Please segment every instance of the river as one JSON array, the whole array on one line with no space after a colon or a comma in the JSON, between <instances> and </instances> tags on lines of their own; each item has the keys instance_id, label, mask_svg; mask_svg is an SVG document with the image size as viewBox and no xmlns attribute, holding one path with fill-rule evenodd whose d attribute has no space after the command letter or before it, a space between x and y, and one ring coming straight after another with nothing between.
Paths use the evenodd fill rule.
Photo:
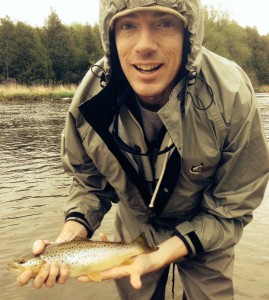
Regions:
<instances>
[{"instance_id":1,"label":"river","mask_svg":"<svg viewBox=\"0 0 269 300\"><path fill-rule=\"evenodd\" d=\"M100 300L104 299L117 300L118 298L113 282L106 282L86 284L77 283L75 279L70 280L64 285L58 285L51 289L44 288L37 290L31 288L31 284L25 287L21 288L16 284L14 275L5 270L8 261L21 254L31 251L32 242L37 239L49 239L54 240L63 224L63 206L67 196L70 179L63 172L59 158L60 146L60 135L64 125L64 119L70 103L66 101L30 101L20 102L12 101L8 102L2 101L0 105L0 201L1 205L0 216L0 235L1 239L0 248L0 299L21 300L56 300L60 299L71 300L75 299L86 300ZM265 199L255 213L253 222L246 227L241 242L237 245L234 275L235 290L236 294L235 300L256 300L269 299L269 220L268 216L269 206L269 188L267 188ZM269 94L258 94L266 135L269 141ZM101 228L96 232L95 239L100 231L112 237L113 207L106 217ZM176 277L176 299L181 299L181 290L180 281ZM167 299L171 299L171 280L169 280L167 291Z\"/></svg>"}]
</instances>

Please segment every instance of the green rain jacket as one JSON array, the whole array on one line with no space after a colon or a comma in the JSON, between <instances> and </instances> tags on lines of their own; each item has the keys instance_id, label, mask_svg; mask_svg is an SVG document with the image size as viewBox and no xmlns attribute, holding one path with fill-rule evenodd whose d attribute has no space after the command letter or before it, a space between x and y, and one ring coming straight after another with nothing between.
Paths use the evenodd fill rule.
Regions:
<instances>
[{"instance_id":1,"label":"green rain jacket","mask_svg":"<svg viewBox=\"0 0 269 300\"><path fill-rule=\"evenodd\" d=\"M169 1L155 0L124 1L120 0L101 0L100 27L105 56L97 65L101 67L88 72L77 90L69 110L62 139L62 160L64 168L73 178L67 203L65 209L66 220L76 220L86 227L90 237L99 226L104 216L109 210L113 202L118 202L115 223L115 238L130 242L143 231L152 246L160 243L175 234L181 237L188 248L191 257L201 252L224 249L234 246L241 238L244 226L252 220L252 212L261 203L267 183L269 166L268 145L263 131L256 97L249 79L242 69L236 64L211 52L202 46L203 34L203 17L201 3L197 0L173 0ZM120 150L112 134L117 119L117 133L121 140L133 147L138 145L143 151L147 150L144 140L143 131L131 111L125 105L118 106L116 83L108 78L113 78L110 61L109 32L109 24L112 17L116 12L127 7L150 5L155 3L176 9L187 19L190 36L190 48L186 68L189 72L185 80L181 81L172 92L168 102L158 113L167 131L161 148L166 148L170 136L175 147L171 152L168 161L164 163L164 154L158 157L156 167L157 179L165 165L165 171L153 209L149 210L150 194L138 173L138 166L132 155ZM142 158L141 162L146 181L152 179L148 158ZM101 88L100 81L104 85L106 80L106 86ZM184 95L178 96L184 88Z\"/></svg>"}]
</instances>

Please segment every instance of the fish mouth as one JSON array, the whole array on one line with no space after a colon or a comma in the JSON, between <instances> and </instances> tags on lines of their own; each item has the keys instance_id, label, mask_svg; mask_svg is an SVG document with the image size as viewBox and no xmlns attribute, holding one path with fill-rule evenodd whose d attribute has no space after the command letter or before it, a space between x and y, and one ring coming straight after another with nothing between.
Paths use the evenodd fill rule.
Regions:
<instances>
[{"instance_id":1,"label":"fish mouth","mask_svg":"<svg viewBox=\"0 0 269 300\"><path fill-rule=\"evenodd\" d=\"M14 263L13 262L9 262L7 265L7 267L8 271L9 271L14 274L17 275L19 275L25 270L24 267L18 265L14 265Z\"/></svg>"},{"instance_id":2,"label":"fish mouth","mask_svg":"<svg viewBox=\"0 0 269 300\"><path fill-rule=\"evenodd\" d=\"M134 64L135 69L142 73L147 74L152 73L160 69L162 65L162 64Z\"/></svg>"}]
</instances>

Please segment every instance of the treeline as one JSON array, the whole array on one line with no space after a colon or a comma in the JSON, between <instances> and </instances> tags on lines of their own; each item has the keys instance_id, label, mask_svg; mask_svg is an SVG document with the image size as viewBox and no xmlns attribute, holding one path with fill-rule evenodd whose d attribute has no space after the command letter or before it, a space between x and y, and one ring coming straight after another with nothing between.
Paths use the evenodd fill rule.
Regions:
<instances>
[{"instance_id":1,"label":"treeline","mask_svg":"<svg viewBox=\"0 0 269 300\"><path fill-rule=\"evenodd\" d=\"M205 36L204 43L207 48L225 57L234 61L242 67L251 79L254 86L269 85L269 34L261 36L256 28L249 27L243 28L235 21L230 19L229 13L217 11L212 7L206 7L205 16Z\"/></svg>"},{"instance_id":2,"label":"treeline","mask_svg":"<svg viewBox=\"0 0 269 300\"><path fill-rule=\"evenodd\" d=\"M25 84L47 84L70 83L78 83L83 77L90 66L103 56L103 51L102 49L98 26L75 24L71 26L67 26L62 23L55 11L51 10L50 14L42 28L29 26L22 22L15 23L8 17L0 19L0 83L14 81Z\"/></svg>"},{"instance_id":3,"label":"treeline","mask_svg":"<svg viewBox=\"0 0 269 300\"><path fill-rule=\"evenodd\" d=\"M0 83L11 82L15 82L25 84L47 84L70 83L78 83L83 77L92 64L103 56L103 52L99 32L98 25L89 25L74 24L68 26L63 24L54 10L52 10L43 27L33 27L21 22L15 23L8 17L0 19ZM249 27L245 28L240 27L235 21L231 20L228 14L224 12L217 11L212 7L206 7L205 20L205 34L204 45L209 49L223 56L235 61L245 69L255 86L264 85L269 85L269 35L261 36L258 32L256 28Z\"/></svg>"}]
</instances>

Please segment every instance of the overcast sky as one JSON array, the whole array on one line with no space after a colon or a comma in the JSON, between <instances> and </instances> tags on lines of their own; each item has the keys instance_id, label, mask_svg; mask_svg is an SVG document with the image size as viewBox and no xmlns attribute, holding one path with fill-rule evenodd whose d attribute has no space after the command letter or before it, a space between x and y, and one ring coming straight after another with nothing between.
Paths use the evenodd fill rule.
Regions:
<instances>
[{"instance_id":1,"label":"overcast sky","mask_svg":"<svg viewBox=\"0 0 269 300\"><path fill-rule=\"evenodd\" d=\"M14 21L22 21L33 26L43 26L45 20L50 13L50 8L54 9L58 15L61 21L65 24L70 24L77 22L84 24L87 23L94 24L98 22L98 14L99 0L77 0L73 1L69 0L0 0L0 18L3 18L8 15ZM202 0L203 4L212 5L217 9L228 11L232 19L236 20L240 26L256 26L260 34L269 34L269 20L267 4L269 0L257 0L253 1L247 0Z\"/></svg>"}]
</instances>

